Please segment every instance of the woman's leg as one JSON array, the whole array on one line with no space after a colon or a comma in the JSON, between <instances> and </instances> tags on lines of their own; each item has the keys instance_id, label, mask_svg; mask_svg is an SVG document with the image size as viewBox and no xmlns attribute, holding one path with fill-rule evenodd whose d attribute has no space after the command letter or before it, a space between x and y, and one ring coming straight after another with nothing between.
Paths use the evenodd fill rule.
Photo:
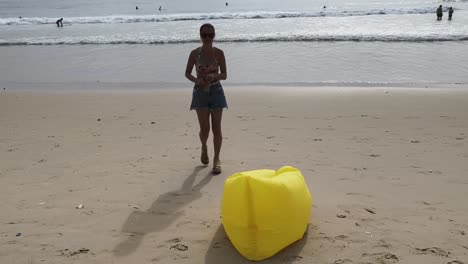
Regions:
<instances>
[{"instance_id":1,"label":"woman's leg","mask_svg":"<svg viewBox=\"0 0 468 264\"><path fill-rule=\"evenodd\" d=\"M207 152L207 141L209 136L210 128L210 124L209 119L210 113L208 109L198 109L196 110L197 114L200 128L199 135L200 141L202 145L202 151L201 162L205 165L209 163L209 160Z\"/></svg>"},{"instance_id":2,"label":"woman's leg","mask_svg":"<svg viewBox=\"0 0 468 264\"><path fill-rule=\"evenodd\" d=\"M223 109L216 109L211 112L211 122L213 134L214 152L214 162L219 161L220 152L222 144L222 135L221 124Z\"/></svg>"}]
</instances>

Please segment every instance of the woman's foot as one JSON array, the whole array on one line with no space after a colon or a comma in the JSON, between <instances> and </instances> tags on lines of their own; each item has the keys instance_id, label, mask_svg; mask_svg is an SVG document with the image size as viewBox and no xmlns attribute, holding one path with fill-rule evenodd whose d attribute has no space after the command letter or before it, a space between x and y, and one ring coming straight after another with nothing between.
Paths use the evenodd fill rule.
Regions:
<instances>
[{"instance_id":1,"label":"woman's foot","mask_svg":"<svg viewBox=\"0 0 468 264\"><path fill-rule=\"evenodd\" d=\"M213 166L212 173L215 174L220 174L221 172L220 160L216 160L218 161L214 161Z\"/></svg>"},{"instance_id":2,"label":"woman's foot","mask_svg":"<svg viewBox=\"0 0 468 264\"><path fill-rule=\"evenodd\" d=\"M201 161L202 164L207 165L209 164L209 158L207 150L207 146L202 146Z\"/></svg>"}]
</instances>

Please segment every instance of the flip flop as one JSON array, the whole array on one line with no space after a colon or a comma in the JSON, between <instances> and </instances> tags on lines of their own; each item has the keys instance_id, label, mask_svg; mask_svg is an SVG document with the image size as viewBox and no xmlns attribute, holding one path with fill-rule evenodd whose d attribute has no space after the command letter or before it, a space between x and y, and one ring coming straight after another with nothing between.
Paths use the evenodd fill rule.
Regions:
<instances>
[{"instance_id":1,"label":"flip flop","mask_svg":"<svg viewBox=\"0 0 468 264\"><path fill-rule=\"evenodd\" d=\"M221 172L220 160L218 160L214 162L213 165L212 173L215 174L220 174Z\"/></svg>"}]
</instances>

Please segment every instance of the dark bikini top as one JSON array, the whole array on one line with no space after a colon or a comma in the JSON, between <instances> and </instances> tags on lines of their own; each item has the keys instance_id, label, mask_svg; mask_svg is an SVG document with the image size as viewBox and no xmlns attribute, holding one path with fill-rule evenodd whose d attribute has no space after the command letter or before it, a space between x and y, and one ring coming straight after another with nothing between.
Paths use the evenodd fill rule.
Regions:
<instances>
[{"instance_id":1,"label":"dark bikini top","mask_svg":"<svg viewBox=\"0 0 468 264\"><path fill-rule=\"evenodd\" d=\"M219 64L217 60L215 59L216 60L212 63L207 65L205 64L201 64L200 62L201 52L201 48L202 47L198 48L198 55L196 61L196 68L197 74L202 75L210 74L211 73L217 73L218 71Z\"/></svg>"}]
</instances>

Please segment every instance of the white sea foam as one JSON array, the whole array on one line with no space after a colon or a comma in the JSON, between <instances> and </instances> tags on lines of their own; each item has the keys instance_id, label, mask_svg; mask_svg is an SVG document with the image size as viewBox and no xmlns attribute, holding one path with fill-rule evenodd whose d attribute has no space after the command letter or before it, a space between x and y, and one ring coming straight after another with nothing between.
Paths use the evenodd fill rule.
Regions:
<instances>
[{"instance_id":1,"label":"white sea foam","mask_svg":"<svg viewBox=\"0 0 468 264\"><path fill-rule=\"evenodd\" d=\"M462 34L456 35L432 33L410 34L371 34L350 33L346 34L324 34L286 35L263 35L230 37L217 39L217 42L316 42L349 41L354 41L373 42L377 41L386 42L421 42L444 41L468 41L468 34ZM159 37L149 36L136 38L130 35L125 36L109 36L105 37L101 36L91 37L90 36L80 37L44 38L45 37L33 38L25 38L5 40L0 39L0 46L42 45L84 45L95 44L99 45L134 44L167 44L196 43L200 39L181 36L171 37Z\"/></svg>"},{"instance_id":2,"label":"white sea foam","mask_svg":"<svg viewBox=\"0 0 468 264\"><path fill-rule=\"evenodd\" d=\"M119 23L163 22L180 21L214 20L225 19L274 19L289 18L312 17L342 17L357 16L380 15L405 14L426 14L435 12L435 7L422 7L418 8L387 8L364 10L344 10L324 9L319 11L303 12L261 12L257 11L253 12L221 13L211 13L205 14L201 13L191 14L152 15L147 15L133 16L129 15L111 16L75 17L68 17L64 19L64 24L96 24ZM0 18L0 25L21 25L44 24L55 24L57 18L39 17L28 17L18 18Z\"/></svg>"}]
</instances>

